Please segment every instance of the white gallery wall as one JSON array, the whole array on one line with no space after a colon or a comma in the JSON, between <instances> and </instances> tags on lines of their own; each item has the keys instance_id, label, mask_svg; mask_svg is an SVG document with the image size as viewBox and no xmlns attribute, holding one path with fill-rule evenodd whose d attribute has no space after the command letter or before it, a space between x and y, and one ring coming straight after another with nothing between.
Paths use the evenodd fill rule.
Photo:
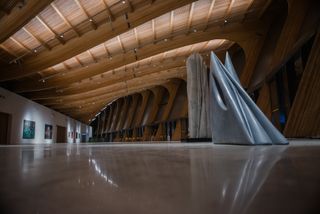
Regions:
<instances>
[{"instance_id":1,"label":"white gallery wall","mask_svg":"<svg viewBox=\"0 0 320 214\"><path fill-rule=\"evenodd\" d=\"M75 139L75 133L77 132L81 134L86 134L86 141L92 136L92 131L91 127L53 110L44 106L34 102L0 87L0 112L7 113L11 115L11 125L10 144L37 143L56 143L56 135L57 125L60 126L66 127L67 131L67 137L68 143L79 143L82 137ZM34 139L23 139L23 121L26 120L35 121L35 135ZM45 139L45 124L52 125L53 129L52 134L52 139ZM68 132L73 132L73 138Z\"/></svg>"}]
</instances>

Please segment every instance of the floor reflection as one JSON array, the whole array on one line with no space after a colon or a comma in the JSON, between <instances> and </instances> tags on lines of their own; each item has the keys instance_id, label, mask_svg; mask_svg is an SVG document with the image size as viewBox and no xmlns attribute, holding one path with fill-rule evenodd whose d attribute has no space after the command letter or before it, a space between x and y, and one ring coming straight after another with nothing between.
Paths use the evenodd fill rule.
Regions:
<instances>
[{"instance_id":1,"label":"floor reflection","mask_svg":"<svg viewBox=\"0 0 320 214\"><path fill-rule=\"evenodd\" d=\"M42 145L6 147L0 147L0 158L3 162L0 166L0 201L1 213L135 213L153 213L157 214L170 213L174 214L211 213L219 214L292 213L317 213L320 209L318 201L320 194L320 146L259 146L255 147L241 146L215 146L211 144L133 145L85 145L58 144L56 145Z\"/></svg>"}]
</instances>

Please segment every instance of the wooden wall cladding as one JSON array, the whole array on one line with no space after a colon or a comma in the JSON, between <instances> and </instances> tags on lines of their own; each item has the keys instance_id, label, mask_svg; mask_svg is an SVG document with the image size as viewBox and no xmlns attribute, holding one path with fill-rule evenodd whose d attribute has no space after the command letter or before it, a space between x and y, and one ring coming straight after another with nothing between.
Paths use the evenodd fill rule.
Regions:
<instances>
[{"instance_id":1,"label":"wooden wall cladding","mask_svg":"<svg viewBox=\"0 0 320 214\"><path fill-rule=\"evenodd\" d=\"M309 59L305 69L294 101L292 106L286 126L284 130L285 137L320 137L320 71L320 34L319 29L309 57Z\"/></svg>"}]
</instances>

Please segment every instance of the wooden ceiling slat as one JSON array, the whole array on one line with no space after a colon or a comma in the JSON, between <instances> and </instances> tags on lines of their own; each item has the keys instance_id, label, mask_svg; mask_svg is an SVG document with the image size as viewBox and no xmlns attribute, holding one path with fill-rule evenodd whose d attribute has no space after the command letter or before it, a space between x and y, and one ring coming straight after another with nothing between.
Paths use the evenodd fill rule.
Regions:
<instances>
[{"instance_id":1,"label":"wooden ceiling slat","mask_svg":"<svg viewBox=\"0 0 320 214\"><path fill-rule=\"evenodd\" d=\"M134 32L137 45L138 49L140 47L139 34L138 36L137 28L134 28Z\"/></svg>"},{"instance_id":2,"label":"wooden ceiling slat","mask_svg":"<svg viewBox=\"0 0 320 214\"><path fill-rule=\"evenodd\" d=\"M204 30L206 30L208 26L209 20L212 14L212 13L215 3L216 0L212 0L211 4L210 5L209 10L204 23Z\"/></svg>"},{"instance_id":3,"label":"wooden ceiling slat","mask_svg":"<svg viewBox=\"0 0 320 214\"><path fill-rule=\"evenodd\" d=\"M51 0L30 0L19 10L15 10L11 13L8 15L0 19L0 27L1 31L0 38L0 43L4 42L7 39L15 33L31 20L37 14L41 11L53 1Z\"/></svg>"},{"instance_id":4,"label":"wooden ceiling slat","mask_svg":"<svg viewBox=\"0 0 320 214\"><path fill-rule=\"evenodd\" d=\"M110 21L110 22L114 21L115 18L114 17L109 7L105 1L106 0L101 0L101 2L104 6L105 8Z\"/></svg>"},{"instance_id":5,"label":"wooden ceiling slat","mask_svg":"<svg viewBox=\"0 0 320 214\"><path fill-rule=\"evenodd\" d=\"M194 10L195 2L193 2L190 6L189 16L187 22L187 33L189 33L192 21Z\"/></svg>"},{"instance_id":6,"label":"wooden ceiling slat","mask_svg":"<svg viewBox=\"0 0 320 214\"><path fill-rule=\"evenodd\" d=\"M5 46L1 44L0 43L0 47L11 55L17 57L19 56L14 52L7 48L5 47L7 46Z\"/></svg>"},{"instance_id":7,"label":"wooden ceiling slat","mask_svg":"<svg viewBox=\"0 0 320 214\"><path fill-rule=\"evenodd\" d=\"M41 45L44 47L48 50L52 49L51 48L39 38L37 37L32 33L25 27L23 27L24 31L28 34Z\"/></svg>"},{"instance_id":8,"label":"wooden ceiling slat","mask_svg":"<svg viewBox=\"0 0 320 214\"><path fill-rule=\"evenodd\" d=\"M22 48L29 52L32 52L32 50L23 44L23 43L12 37L10 37L10 39Z\"/></svg>"},{"instance_id":9,"label":"wooden ceiling slat","mask_svg":"<svg viewBox=\"0 0 320 214\"><path fill-rule=\"evenodd\" d=\"M221 41L227 43L232 44L234 43L224 40L214 40L210 42L204 42L188 46L153 56L149 59L143 60L130 64L125 67L118 68L114 74L110 72L103 75L106 79L105 80L101 80L101 76L96 76L92 78L92 80L84 84L81 84L81 88L78 88L78 83L76 88L69 87L68 89L64 88L64 92L57 94L54 90L53 92L47 91L48 93L39 91L41 92L36 93L34 92L30 95L32 99L49 99L53 96L66 96L75 95L79 94L81 98L82 97L81 93L85 93L90 92L102 90L99 88L108 86L111 83L115 83L115 78L119 78L126 75L129 79L132 74L125 71L126 68L130 69L132 67L137 68L133 72L136 76L140 76L140 74L147 74L150 72L161 70L168 68L183 66L185 65L185 58L191 54L194 49L201 53L205 53L211 50L218 51L224 50L230 47L226 46L221 48ZM96 84L90 82L96 80L101 81L101 85L97 88ZM187 50L182 52L181 53L178 59L177 54L179 50ZM157 61L153 60L151 65L148 61L154 59L155 57ZM155 66L159 64L161 66Z\"/></svg>"},{"instance_id":10,"label":"wooden ceiling slat","mask_svg":"<svg viewBox=\"0 0 320 214\"><path fill-rule=\"evenodd\" d=\"M117 19L113 22L114 30L110 29L109 23L104 24L100 25L96 31L91 31L83 35L77 39L73 39L68 42L64 45L61 45L52 49L49 53L45 51L40 53L35 57L28 57L28 59L23 61L24 70L23 74L20 72L18 72L19 68L16 68L17 73L14 72L16 66L11 66L11 68L6 69L6 74L0 74L0 81L3 80L4 75L16 76L16 74L21 75L27 75L32 73L36 71L45 69L49 64L49 67L54 65L62 61L72 57L98 44L104 43L106 39L111 38L115 35L127 31L127 26L124 21L125 20ZM129 17L131 27L135 27L164 13L193 1L194 0L180 0L172 2L171 0L162 0L160 1L156 1L150 6L144 6L141 8L136 8L134 13L131 13ZM31 66L29 68L28 64Z\"/></svg>"},{"instance_id":11,"label":"wooden ceiling slat","mask_svg":"<svg viewBox=\"0 0 320 214\"><path fill-rule=\"evenodd\" d=\"M10 41L1 45L21 57L21 49L28 50L28 56L24 57L20 66L10 65L0 75L0 81L11 79L17 79L24 76L33 75L30 79L25 78L20 81L14 81L9 85L17 92L30 92L35 99L59 109L74 109L79 103L86 102L98 103L89 107L93 110L103 102L132 93L140 82L145 82L151 87L169 78L180 77L186 73L178 73L178 68L168 71L165 66L185 65L185 57L192 52L200 52L205 53L209 50L228 49L231 44L228 40L208 41L217 38L223 38L240 41L244 38L255 37L259 34L264 34L265 27L258 21L250 22L256 18L261 10L265 10L266 4L252 4L258 0L200 0L196 2L192 0L161 0L156 1L124 0L124 4L118 0L56 0L30 23L22 28L14 38L21 44ZM40 45L48 49L40 48L39 54L30 54ZM37 25L42 29L41 34L36 31ZM82 107L84 114L90 110ZM227 24L222 23L228 17ZM21 66L25 72L20 72ZM56 38L61 44L57 45ZM170 64L170 60L175 63Z\"/></svg>"},{"instance_id":12,"label":"wooden ceiling slat","mask_svg":"<svg viewBox=\"0 0 320 214\"><path fill-rule=\"evenodd\" d=\"M52 3L51 4L52 7L56 12L63 20L65 24L75 32L78 37L80 37L81 36L79 32L75 29L75 27L71 25L71 24L65 17L58 8L55 4L54 2Z\"/></svg>"},{"instance_id":13,"label":"wooden ceiling slat","mask_svg":"<svg viewBox=\"0 0 320 214\"><path fill-rule=\"evenodd\" d=\"M90 16L86 10L81 4L79 1L80 0L73 0L76 2L80 9L87 18L95 31L97 29L97 25L94 20Z\"/></svg>"},{"instance_id":14,"label":"wooden ceiling slat","mask_svg":"<svg viewBox=\"0 0 320 214\"><path fill-rule=\"evenodd\" d=\"M65 44L65 42L60 35L57 34L52 28L47 25L47 24L41 17L37 16L36 15L37 20L51 33L55 36L55 37L60 43L61 44Z\"/></svg>"}]
</instances>

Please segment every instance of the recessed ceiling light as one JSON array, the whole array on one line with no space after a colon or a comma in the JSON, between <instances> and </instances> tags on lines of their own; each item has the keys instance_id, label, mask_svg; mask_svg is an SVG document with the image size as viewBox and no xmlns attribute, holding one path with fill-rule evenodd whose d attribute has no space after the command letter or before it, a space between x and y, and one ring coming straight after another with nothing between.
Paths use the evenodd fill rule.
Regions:
<instances>
[{"instance_id":1,"label":"recessed ceiling light","mask_svg":"<svg viewBox=\"0 0 320 214\"><path fill-rule=\"evenodd\" d=\"M122 3L125 4L126 2L127 1L123 0Z\"/></svg>"},{"instance_id":2,"label":"recessed ceiling light","mask_svg":"<svg viewBox=\"0 0 320 214\"><path fill-rule=\"evenodd\" d=\"M169 40L166 38L163 40L166 42Z\"/></svg>"},{"instance_id":3,"label":"recessed ceiling light","mask_svg":"<svg viewBox=\"0 0 320 214\"><path fill-rule=\"evenodd\" d=\"M34 49L35 54L37 51L37 49Z\"/></svg>"},{"instance_id":4,"label":"recessed ceiling light","mask_svg":"<svg viewBox=\"0 0 320 214\"><path fill-rule=\"evenodd\" d=\"M65 36L62 34L59 36L62 38Z\"/></svg>"},{"instance_id":5,"label":"recessed ceiling light","mask_svg":"<svg viewBox=\"0 0 320 214\"><path fill-rule=\"evenodd\" d=\"M224 22L225 23L229 22L225 19Z\"/></svg>"},{"instance_id":6,"label":"recessed ceiling light","mask_svg":"<svg viewBox=\"0 0 320 214\"><path fill-rule=\"evenodd\" d=\"M193 32L197 32L197 29L193 29Z\"/></svg>"},{"instance_id":7,"label":"recessed ceiling light","mask_svg":"<svg viewBox=\"0 0 320 214\"><path fill-rule=\"evenodd\" d=\"M93 19L90 18L89 21L92 22L93 22Z\"/></svg>"}]
</instances>

